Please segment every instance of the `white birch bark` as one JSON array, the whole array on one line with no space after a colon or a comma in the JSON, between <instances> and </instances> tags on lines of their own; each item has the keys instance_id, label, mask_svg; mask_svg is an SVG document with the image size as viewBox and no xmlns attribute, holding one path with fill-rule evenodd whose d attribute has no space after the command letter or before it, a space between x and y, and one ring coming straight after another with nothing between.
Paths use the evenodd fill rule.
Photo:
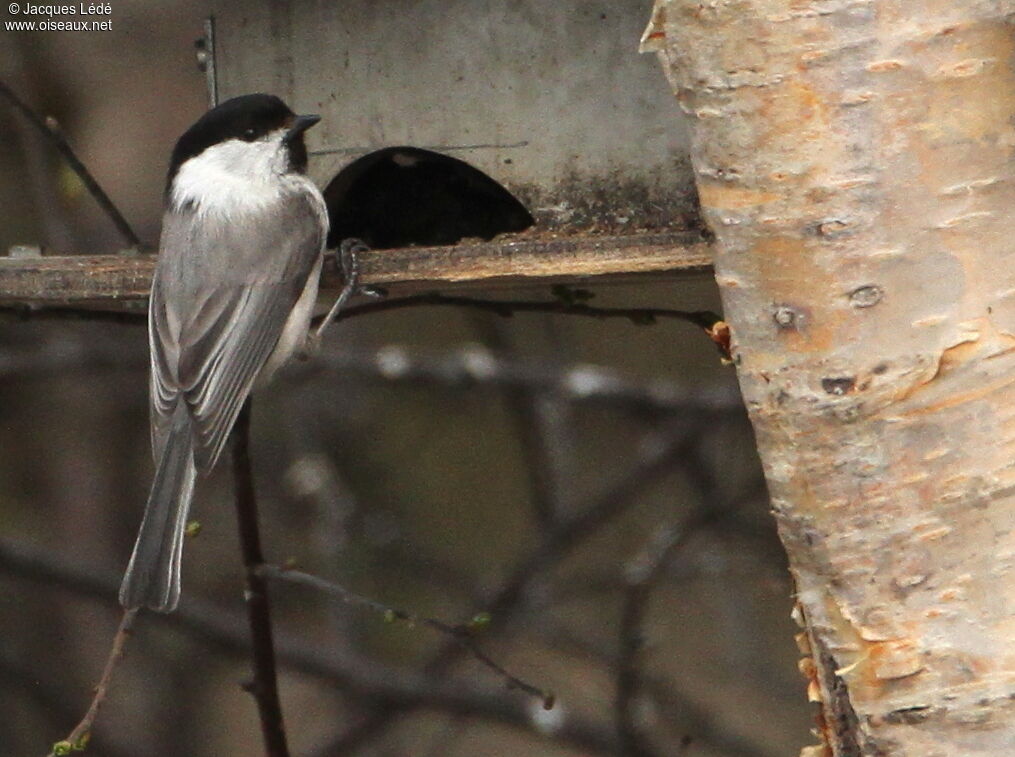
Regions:
<instances>
[{"instance_id":1,"label":"white birch bark","mask_svg":"<svg viewBox=\"0 0 1015 757\"><path fill-rule=\"evenodd\" d=\"M693 125L693 161L705 218L717 237L716 266L744 398L754 423L780 532L790 558L816 698L824 714L823 743L806 754L936 757L1015 755L1015 206L1015 2L1004 0L659 0L644 46L658 50L662 65Z\"/></svg>"}]
</instances>

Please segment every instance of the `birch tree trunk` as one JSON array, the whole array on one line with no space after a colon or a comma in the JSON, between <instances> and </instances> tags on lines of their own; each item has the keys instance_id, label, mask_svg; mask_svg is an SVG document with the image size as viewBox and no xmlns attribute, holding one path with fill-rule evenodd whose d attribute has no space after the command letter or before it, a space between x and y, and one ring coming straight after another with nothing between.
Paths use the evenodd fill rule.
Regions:
<instances>
[{"instance_id":1,"label":"birch tree trunk","mask_svg":"<svg viewBox=\"0 0 1015 757\"><path fill-rule=\"evenodd\" d=\"M717 237L716 273L732 334L742 391L753 421L778 523L796 581L812 696L821 703L824 745L803 750L806 755L1015 756L1015 258L1011 215L1015 207L1015 2L1009 0L659 0L643 46L658 50L665 71L693 125L693 161L705 218Z\"/></svg>"}]
</instances>

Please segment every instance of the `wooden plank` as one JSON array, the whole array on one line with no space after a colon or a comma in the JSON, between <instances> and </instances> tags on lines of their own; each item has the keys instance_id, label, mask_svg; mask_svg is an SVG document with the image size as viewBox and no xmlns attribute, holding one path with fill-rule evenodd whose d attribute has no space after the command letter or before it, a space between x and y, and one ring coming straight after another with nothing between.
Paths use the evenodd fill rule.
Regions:
<instances>
[{"instance_id":1,"label":"wooden plank","mask_svg":"<svg viewBox=\"0 0 1015 757\"><path fill-rule=\"evenodd\" d=\"M680 227L698 214L684 113L651 56L634 54L649 4L644 0L344 0L339 3L212 0L216 31L216 68L220 99L260 90L277 94L295 109L320 114L323 121L307 133L311 176L322 187L354 158L384 147L403 145L426 147L461 158L506 187L534 214L541 229L595 229L627 234Z\"/></svg>"},{"instance_id":2,"label":"wooden plank","mask_svg":"<svg viewBox=\"0 0 1015 757\"><path fill-rule=\"evenodd\" d=\"M708 272L711 262L710 246L698 232L675 232L616 236L575 236L528 238L488 243L435 247L417 247L367 251L361 257L363 283L384 286L403 292L455 288L465 285L530 285L543 281L576 281L630 274L683 274ZM61 305L84 305L115 309L121 304L146 299L156 256L142 255L107 255L0 257L0 304ZM324 282L325 289L339 285L339 278L333 273L327 273Z\"/></svg>"},{"instance_id":3,"label":"wooden plank","mask_svg":"<svg viewBox=\"0 0 1015 757\"><path fill-rule=\"evenodd\" d=\"M147 298L155 261L155 255L89 255L21 257L0 257L0 303L55 304L82 304L137 300Z\"/></svg>"}]
</instances>

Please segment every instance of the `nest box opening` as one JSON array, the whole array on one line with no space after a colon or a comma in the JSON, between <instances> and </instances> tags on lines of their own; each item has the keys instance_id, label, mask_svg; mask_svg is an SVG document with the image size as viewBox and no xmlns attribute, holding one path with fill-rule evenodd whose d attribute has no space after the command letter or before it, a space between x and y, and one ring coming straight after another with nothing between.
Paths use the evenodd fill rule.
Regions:
<instances>
[{"instance_id":1,"label":"nest box opening","mask_svg":"<svg viewBox=\"0 0 1015 757\"><path fill-rule=\"evenodd\" d=\"M464 239L477 238L488 241L500 234L525 230L534 224L534 218L525 206L496 180L464 161L433 151L407 145L381 149L362 156L338 172L323 191L330 219L329 247L336 247L343 239L358 238L374 249L398 248L413 245L452 245Z\"/></svg>"}]
</instances>

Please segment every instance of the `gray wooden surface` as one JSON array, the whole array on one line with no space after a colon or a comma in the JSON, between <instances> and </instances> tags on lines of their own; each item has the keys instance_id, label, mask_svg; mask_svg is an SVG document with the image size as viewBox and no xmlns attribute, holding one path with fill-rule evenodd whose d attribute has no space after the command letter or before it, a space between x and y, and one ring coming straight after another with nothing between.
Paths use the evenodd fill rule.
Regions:
<instances>
[{"instance_id":1,"label":"gray wooden surface","mask_svg":"<svg viewBox=\"0 0 1015 757\"><path fill-rule=\"evenodd\" d=\"M651 3L643 0L345 0L338 2L257 0L242 3L218 1L216 11L216 66L220 99L256 91L276 92L300 112L319 112L324 120L307 135L311 151L330 151L311 157L311 173L322 186L343 166L362 154L385 146L408 145L438 149L473 164L507 186L532 210L542 228L594 228L619 233L642 229L687 228L697 216L685 120L653 56L636 52Z\"/></svg>"}]
</instances>

